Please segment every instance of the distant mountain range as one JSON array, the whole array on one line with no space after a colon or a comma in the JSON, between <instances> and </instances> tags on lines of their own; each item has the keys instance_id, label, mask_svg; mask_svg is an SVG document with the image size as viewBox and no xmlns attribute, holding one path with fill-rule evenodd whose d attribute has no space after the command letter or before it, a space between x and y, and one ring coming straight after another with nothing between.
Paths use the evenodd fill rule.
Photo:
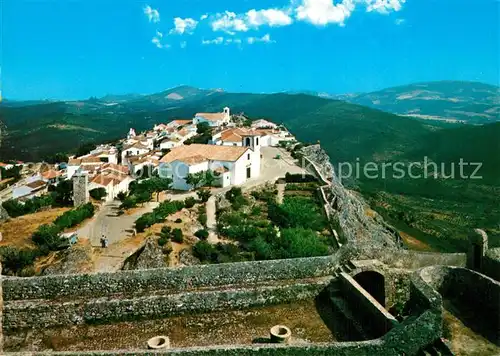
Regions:
<instances>
[{"instance_id":1,"label":"distant mountain range","mask_svg":"<svg viewBox=\"0 0 500 356\"><path fill-rule=\"evenodd\" d=\"M450 122L458 122L474 124L482 124L496 121L500 121L500 87L474 82L442 81L438 82L420 83L390 88L366 94L357 95L351 98L344 98L344 100L357 104L371 107L390 112L424 119L439 120Z\"/></svg>"}]
</instances>

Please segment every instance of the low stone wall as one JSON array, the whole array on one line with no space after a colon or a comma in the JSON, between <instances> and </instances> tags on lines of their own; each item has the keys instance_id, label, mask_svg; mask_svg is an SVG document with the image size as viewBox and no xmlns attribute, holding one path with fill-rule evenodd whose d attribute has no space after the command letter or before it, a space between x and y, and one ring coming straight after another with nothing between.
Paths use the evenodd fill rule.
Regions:
<instances>
[{"instance_id":1,"label":"low stone wall","mask_svg":"<svg viewBox=\"0 0 500 356\"><path fill-rule=\"evenodd\" d=\"M429 266L438 265L465 267L467 263L467 255L464 253L444 253L422 252L408 250L371 247L366 248L360 247L358 258L365 258L376 259L393 268L402 268L412 270L414 270Z\"/></svg>"},{"instance_id":2,"label":"low stone wall","mask_svg":"<svg viewBox=\"0 0 500 356\"><path fill-rule=\"evenodd\" d=\"M483 259L482 271L481 272L486 275L500 282L500 248L492 248L487 251Z\"/></svg>"},{"instance_id":3,"label":"low stone wall","mask_svg":"<svg viewBox=\"0 0 500 356\"><path fill-rule=\"evenodd\" d=\"M278 285L233 289L225 289L210 291L191 292L174 294L147 296L130 299L123 299L103 298L62 302L33 301L5 303L3 326L4 330L11 330L29 328L46 328L68 326L82 324L105 323L132 320L139 320L168 317L185 314L210 312L280 304L309 299L313 299L330 284L330 278L322 278L306 283L294 282L284 285Z\"/></svg>"},{"instance_id":4,"label":"low stone wall","mask_svg":"<svg viewBox=\"0 0 500 356\"><path fill-rule=\"evenodd\" d=\"M9 277L3 279L3 293L4 301L39 299L64 299L105 297L120 294L127 296L157 291L167 291L172 292L194 290L194 289L259 283L269 281L292 280L327 276L332 274L339 262L340 254L322 257L220 264L216 265L201 265L185 267L130 271L125 271L114 273L63 275L26 278Z\"/></svg>"},{"instance_id":5,"label":"low stone wall","mask_svg":"<svg viewBox=\"0 0 500 356\"><path fill-rule=\"evenodd\" d=\"M384 335L396 325L398 324L397 320L365 290L351 277L345 273L341 273L339 277L342 291L345 298L353 305L357 305L356 311L364 327L370 329L370 334L377 336L381 336Z\"/></svg>"}]
</instances>

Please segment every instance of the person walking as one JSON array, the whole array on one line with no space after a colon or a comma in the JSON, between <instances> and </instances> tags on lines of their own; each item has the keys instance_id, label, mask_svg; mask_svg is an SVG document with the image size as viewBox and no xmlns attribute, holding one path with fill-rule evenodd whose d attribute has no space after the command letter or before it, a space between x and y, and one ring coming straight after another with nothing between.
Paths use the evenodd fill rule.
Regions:
<instances>
[{"instance_id":1,"label":"person walking","mask_svg":"<svg viewBox=\"0 0 500 356\"><path fill-rule=\"evenodd\" d=\"M106 246L106 244L104 235L102 235L100 241L102 249L103 248L107 247Z\"/></svg>"}]
</instances>

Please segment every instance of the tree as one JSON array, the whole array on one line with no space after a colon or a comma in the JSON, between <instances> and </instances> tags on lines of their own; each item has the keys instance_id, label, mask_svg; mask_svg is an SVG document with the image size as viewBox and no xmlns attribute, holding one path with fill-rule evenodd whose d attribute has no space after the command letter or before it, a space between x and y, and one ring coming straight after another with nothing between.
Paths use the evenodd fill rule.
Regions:
<instances>
[{"instance_id":1,"label":"tree","mask_svg":"<svg viewBox=\"0 0 500 356\"><path fill-rule=\"evenodd\" d=\"M168 178L163 178L155 177L150 179L147 183L149 186L152 193L156 193L156 200L159 201L159 194L163 191L170 190L173 182L172 179Z\"/></svg>"},{"instance_id":2,"label":"tree","mask_svg":"<svg viewBox=\"0 0 500 356\"><path fill-rule=\"evenodd\" d=\"M197 124L197 134L202 135L204 135L208 133L211 133L211 129L209 124L207 122L204 122Z\"/></svg>"},{"instance_id":3,"label":"tree","mask_svg":"<svg viewBox=\"0 0 500 356\"><path fill-rule=\"evenodd\" d=\"M209 232L205 229L201 229L197 231L193 234L201 240L207 240L209 235Z\"/></svg>"},{"instance_id":4,"label":"tree","mask_svg":"<svg viewBox=\"0 0 500 356\"><path fill-rule=\"evenodd\" d=\"M213 186L215 181L217 180L217 176L216 173L210 170L209 170L205 172L204 182L206 186Z\"/></svg>"},{"instance_id":5,"label":"tree","mask_svg":"<svg viewBox=\"0 0 500 356\"><path fill-rule=\"evenodd\" d=\"M59 182L57 186L52 186L52 188L49 187L49 190L52 190L53 197L57 205L62 206L69 206L73 204L73 182L70 180L64 180Z\"/></svg>"},{"instance_id":6,"label":"tree","mask_svg":"<svg viewBox=\"0 0 500 356\"><path fill-rule=\"evenodd\" d=\"M196 189L201 185L205 178L205 176L204 172L198 172L193 174L189 173L186 177L186 183Z\"/></svg>"},{"instance_id":7,"label":"tree","mask_svg":"<svg viewBox=\"0 0 500 356\"><path fill-rule=\"evenodd\" d=\"M101 201L103 198L107 196L107 193L105 188L99 187L101 188L96 188L89 191L89 194L93 199Z\"/></svg>"}]
</instances>

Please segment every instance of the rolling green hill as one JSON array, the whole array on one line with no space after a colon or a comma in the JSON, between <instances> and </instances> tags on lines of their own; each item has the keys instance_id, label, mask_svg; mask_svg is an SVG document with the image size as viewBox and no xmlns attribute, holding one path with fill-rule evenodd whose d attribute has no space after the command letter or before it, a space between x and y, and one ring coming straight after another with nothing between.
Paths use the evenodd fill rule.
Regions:
<instances>
[{"instance_id":1,"label":"rolling green hill","mask_svg":"<svg viewBox=\"0 0 500 356\"><path fill-rule=\"evenodd\" d=\"M500 121L500 88L496 86L474 82L452 81L441 81L437 82L420 83L390 88L370 93L357 95L351 98L345 98L349 102L403 115L409 115L424 119L431 119L474 124L482 124L491 122Z\"/></svg>"}]
</instances>

